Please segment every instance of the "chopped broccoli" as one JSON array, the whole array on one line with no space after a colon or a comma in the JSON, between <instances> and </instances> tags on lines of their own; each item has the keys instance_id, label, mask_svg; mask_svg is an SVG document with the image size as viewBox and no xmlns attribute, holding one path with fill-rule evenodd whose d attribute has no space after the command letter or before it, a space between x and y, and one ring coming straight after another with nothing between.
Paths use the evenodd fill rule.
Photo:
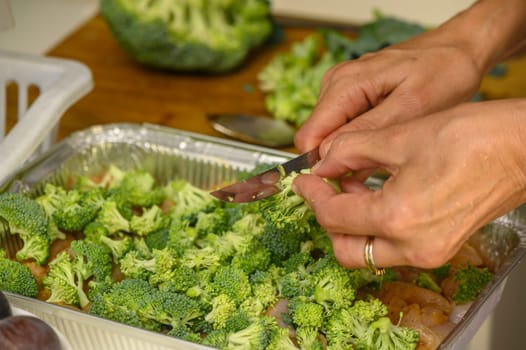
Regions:
<instances>
[{"instance_id":1,"label":"chopped broccoli","mask_svg":"<svg viewBox=\"0 0 526 350\"><path fill-rule=\"evenodd\" d=\"M301 327L296 329L296 339L299 345L301 350L324 350L324 346L317 328L313 327Z\"/></svg>"},{"instance_id":2,"label":"chopped broccoli","mask_svg":"<svg viewBox=\"0 0 526 350\"><path fill-rule=\"evenodd\" d=\"M100 282L104 281L107 277L111 277L112 269L112 257L110 249L105 245L83 240L73 240L70 245L70 252L75 259L80 259L79 263L85 262L85 266L84 268L86 272L83 276L85 280L91 277L94 280Z\"/></svg>"},{"instance_id":3,"label":"chopped broccoli","mask_svg":"<svg viewBox=\"0 0 526 350\"><path fill-rule=\"evenodd\" d=\"M304 233L306 234L310 232L317 221L314 212L305 203L304 198L296 194L292 189L292 184L294 180L299 174L295 172L288 175L282 175L278 183L280 190L281 191L274 195L259 201L261 213L267 224L276 229L287 233L292 232Z\"/></svg>"},{"instance_id":4,"label":"chopped broccoli","mask_svg":"<svg viewBox=\"0 0 526 350\"><path fill-rule=\"evenodd\" d=\"M141 216L133 215L130 221L129 225L130 231L137 234L141 236L146 236L150 233L154 231L162 229L168 227L169 223L169 217L165 215L159 206L154 205L149 208L145 209Z\"/></svg>"},{"instance_id":5,"label":"chopped broccoli","mask_svg":"<svg viewBox=\"0 0 526 350\"><path fill-rule=\"evenodd\" d=\"M163 249L167 246L169 239L169 234L170 230L169 227L164 227L149 233L145 238L145 242L147 246L151 249Z\"/></svg>"},{"instance_id":6,"label":"chopped broccoli","mask_svg":"<svg viewBox=\"0 0 526 350\"><path fill-rule=\"evenodd\" d=\"M386 315L372 322L367 329L366 334L363 338L358 339L358 348L369 349L388 350L392 349L401 350L408 350L415 349L419 341L419 334L416 330L398 325L392 324L391 320Z\"/></svg>"},{"instance_id":7,"label":"chopped broccoli","mask_svg":"<svg viewBox=\"0 0 526 350\"><path fill-rule=\"evenodd\" d=\"M99 188L95 188L84 192L80 192L76 190L72 190L67 192L53 212L51 217L59 229L69 232L82 231L86 225L93 221L104 201L103 195Z\"/></svg>"},{"instance_id":8,"label":"chopped broccoli","mask_svg":"<svg viewBox=\"0 0 526 350\"><path fill-rule=\"evenodd\" d=\"M124 172L123 176L118 186L114 186L113 196L117 197L119 202L126 203L133 207L149 207L160 204L164 198L164 192L163 188L156 186L155 180L151 174L144 170L130 170Z\"/></svg>"},{"instance_id":9,"label":"chopped broccoli","mask_svg":"<svg viewBox=\"0 0 526 350\"><path fill-rule=\"evenodd\" d=\"M442 289L435 279L434 279L432 274L428 272L420 272L417 276L415 283L418 286L424 288L429 289L437 293L441 293Z\"/></svg>"},{"instance_id":10,"label":"chopped broccoli","mask_svg":"<svg viewBox=\"0 0 526 350\"><path fill-rule=\"evenodd\" d=\"M220 294L215 297L211 300L212 309L205 317L206 321L213 324L213 329L218 329L225 328L226 323L229 318L236 312L237 308L236 303L228 295L224 294Z\"/></svg>"},{"instance_id":11,"label":"chopped broccoli","mask_svg":"<svg viewBox=\"0 0 526 350\"><path fill-rule=\"evenodd\" d=\"M379 299L371 298L368 300L356 300L352 307L335 310L329 317L324 326L323 330L328 342L328 344L336 348L340 347L345 349L351 348L367 336L367 332L371 323L378 319L387 315L388 311L387 306L382 303Z\"/></svg>"},{"instance_id":12,"label":"chopped broccoli","mask_svg":"<svg viewBox=\"0 0 526 350\"><path fill-rule=\"evenodd\" d=\"M17 261L12 260L6 257L4 251L0 251L0 291L6 291L29 297L36 298L38 294L38 282L28 267Z\"/></svg>"},{"instance_id":13,"label":"chopped broccoli","mask_svg":"<svg viewBox=\"0 0 526 350\"><path fill-rule=\"evenodd\" d=\"M171 292L186 293L187 290L199 284L199 275L194 269L184 266L175 266L172 271L172 275L170 279L166 280L159 284L159 289L163 292Z\"/></svg>"},{"instance_id":14,"label":"chopped broccoli","mask_svg":"<svg viewBox=\"0 0 526 350\"><path fill-rule=\"evenodd\" d=\"M272 329L276 319L269 317L262 317L253 322L247 327L237 332L233 333L228 336L228 344L226 349L243 349L264 350L272 340L272 336L273 334ZM276 323L275 327L278 327Z\"/></svg>"},{"instance_id":15,"label":"chopped broccoli","mask_svg":"<svg viewBox=\"0 0 526 350\"><path fill-rule=\"evenodd\" d=\"M169 331L168 331L167 335L170 336L187 341L195 343L201 343L202 341L201 336L200 334L193 331L188 327L186 326L177 326L179 327L174 327Z\"/></svg>"},{"instance_id":16,"label":"chopped broccoli","mask_svg":"<svg viewBox=\"0 0 526 350\"><path fill-rule=\"evenodd\" d=\"M85 291L85 282L89 281L88 286L97 288L97 285L103 284L111 280L112 268L112 260L110 250L103 245L88 241L80 240L72 241L68 250L61 251L49 264L49 271L46 277L42 278L44 287L50 290L51 294L47 301L54 303L64 303L82 307L86 307L90 301Z\"/></svg>"},{"instance_id":17,"label":"chopped broccoli","mask_svg":"<svg viewBox=\"0 0 526 350\"><path fill-rule=\"evenodd\" d=\"M108 235L113 235L118 232L125 231L123 232L128 232L130 228L129 221L120 213L118 209L117 204L114 200L106 200L102 205L95 219L95 221L100 223L104 225L108 231Z\"/></svg>"},{"instance_id":18,"label":"chopped broccoli","mask_svg":"<svg viewBox=\"0 0 526 350\"><path fill-rule=\"evenodd\" d=\"M44 193L35 198L35 199L44 209L49 217L51 217L53 213L56 209L61 207L67 195L66 191L63 187L51 184L52 183L47 183L44 187Z\"/></svg>"},{"instance_id":19,"label":"chopped broccoli","mask_svg":"<svg viewBox=\"0 0 526 350\"><path fill-rule=\"evenodd\" d=\"M143 313L163 324L172 326L174 328L178 328L182 326L191 327L194 321L204 315L203 308L200 302L183 294L175 293L161 293L156 289L157 297L157 302L149 312L145 312Z\"/></svg>"},{"instance_id":20,"label":"chopped broccoli","mask_svg":"<svg viewBox=\"0 0 526 350\"><path fill-rule=\"evenodd\" d=\"M453 279L456 284L456 289L452 297L455 302L460 305L465 304L475 299L491 280L493 278L493 274L486 268L475 267L470 265L453 271Z\"/></svg>"},{"instance_id":21,"label":"chopped broccoli","mask_svg":"<svg viewBox=\"0 0 526 350\"><path fill-rule=\"evenodd\" d=\"M180 71L197 71L215 73L230 71L240 65L252 49L262 44L271 33L272 23L269 13L269 3L264 0L236 0L220 1L200 0L168 2L141 0L137 1L123 0L102 0L101 5L101 12L119 43L135 59L141 63L155 67Z\"/></svg>"},{"instance_id":22,"label":"chopped broccoli","mask_svg":"<svg viewBox=\"0 0 526 350\"><path fill-rule=\"evenodd\" d=\"M212 233L216 235L221 235L229 229L229 218L227 213L223 207L219 206L210 212L201 212L197 214L197 220L195 224L196 232L199 237L205 237L207 234Z\"/></svg>"},{"instance_id":23,"label":"chopped broccoli","mask_svg":"<svg viewBox=\"0 0 526 350\"><path fill-rule=\"evenodd\" d=\"M213 212L217 206L222 205L219 201L208 192L193 185L187 181L181 180L174 180L165 187L167 198L171 200L175 203L172 214L173 218L178 218L182 220L187 220L192 225L196 224L198 215L201 213Z\"/></svg>"},{"instance_id":24,"label":"chopped broccoli","mask_svg":"<svg viewBox=\"0 0 526 350\"><path fill-rule=\"evenodd\" d=\"M51 294L46 301L52 303L67 304L84 308L89 304L89 300L84 290L84 277L86 273L84 266L84 262L78 259L73 261L68 251L63 250L49 264L49 271L42 281L44 287L50 290Z\"/></svg>"},{"instance_id":25,"label":"chopped broccoli","mask_svg":"<svg viewBox=\"0 0 526 350\"><path fill-rule=\"evenodd\" d=\"M216 272L209 286L213 293L218 294L226 294L238 305L251 295L251 287L248 275L243 270L230 266L220 266Z\"/></svg>"},{"instance_id":26,"label":"chopped broccoli","mask_svg":"<svg viewBox=\"0 0 526 350\"><path fill-rule=\"evenodd\" d=\"M99 239L100 243L106 245L110 250L113 257L113 262L118 262L121 258L125 256L128 251L132 248L133 241L129 236L125 236L120 239L116 238L116 240L106 236L101 236Z\"/></svg>"},{"instance_id":27,"label":"chopped broccoli","mask_svg":"<svg viewBox=\"0 0 526 350\"><path fill-rule=\"evenodd\" d=\"M314 302L310 302L305 300L301 300L304 298L298 298L289 303L289 310L291 311L294 324L300 328L311 328L315 330L320 329L324 321L324 310L323 306Z\"/></svg>"},{"instance_id":28,"label":"chopped broccoli","mask_svg":"<svg viewBox=\"0 0 526 350\"><path fill-rule=\"evenodd\" d=\"M98 293L93 299L88 313L104 318L127 324L133 326L140 327L145 329L159 331L162 325L159 322L151 317L152 312L151 309L154 305L159 305L160 296L158 290L146 281L137 279L124 279L123 281L115 283Z\"/></svg>"},{"instance_id":29,"label":"chopped broccoli","mask_svg":"<svg viewBox=\"0 0 526 350\"><path fill-rule=\"evenodd\" d=\"M49 221L46 212L38 202L21 193L11 193L8 192L0 194L0 221L2 224L0 228L3 228L3 233L18 234L24 244L22 248L16 252L16 256L18 260L33 259L38 263L42 265L46 262L49 256L49 252L50 238L48 233L49 225Z\"/></svg>"}]
</instances>

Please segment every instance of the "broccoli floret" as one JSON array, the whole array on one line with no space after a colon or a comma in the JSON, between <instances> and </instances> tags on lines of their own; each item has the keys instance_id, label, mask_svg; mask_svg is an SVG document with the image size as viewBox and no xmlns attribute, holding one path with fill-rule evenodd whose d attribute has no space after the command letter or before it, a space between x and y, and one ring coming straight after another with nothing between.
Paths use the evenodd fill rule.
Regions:
<instances>
[{"instance_id":1,"label":"broccoli floret","mask_svg":"<svg viewBox=\"0 0 526 350\"><path fill-rule=\"evenodd\" d=\"M273 334L267 347L267 350L298 350L298 347L294 343L290 337L288 329L280 327L278 327Z\"/></svg>"},{"instance_id":2,"label":"broccoli floret","mask_svg":"<svg viewBox=\"0 0 526 350\"><path fill-rule=\"evenodd\" d=\"M102 205L104 201L101 190L97 188L84 192L80 192L76 190L68 191L57 208L53 211L52 218L59 229L69 232L82 231L86 225L94 219Z\"/></svg>"},{"instance_id":3,"label":"broccoli floret","mask_svg":"<svg viewBox=\"0 0 526 350\"><path fill-rule=\"evenodd\" d=\"M193 322L195 321L204 314L203 307L200 302L183 294L177 293L161 293L156 290L158 295L157 304L152 308L150 317L165 325L169 325L176 329L182 326L191 327ZM148 312L144 314L148 315Z\"/></svg>"},{"instance_id":4,"label":"broccoli floret","mask_svg":"<svg viewBox=\"0 0 526 350\"><path fill-rule=\"evenodd\" d=\"M253 48L262 44L271 33L272 23L269 13L268 1L260 0L210 1L202 0L167 2L153 1L105 0L101 2L101 12L119 43L135 59L144 64L160 68L181 71L198 71L216 73L231 71L242 63Z\"/></svg>"},{"instance_id":5,"label":"broccoli floret","mask_svg":"<svg viewBox=\"0 0 526 350\"><path fill-rule=\"evenodd\" d=\"M84 239L95 243L99 243L101 238L109 235L109 231L106 227L106 226L101 223L96 221L92 221L85 226L83 231L84 235Z\"/></svg>"},{"instance_id":6,"label":"broccoli floret","mask_svg":"<svg viewBox=\"0 0 526 350\"><path fill-rule=\"evenodd\" d=\"M419 341L419 334L417 331L410 328L392 324L391 320L385 316L373 321L369 326L364 337L358 340L358 347L365 349L394 350L406 350L415 349Z\"/></svg>"},{"instance_id":7,"label":"broccoli floret","mask_svg":"<svg viewBox=\"0 0 526 350\"><path fill-rule=\"evenodd\" d=\"M84 262L79 259L72 260L68 251L61 251L49 264L49 273L42 279L43 286L51 291L49 298L45 301L52 303L62 303L77 306L84 308L89 304L89 300L84 290L84 276L87 274Z\"/></svg>"},{"instance_id":8,"label":"broccoli floret","mask_svg":"<svg viewBox=\"0 0 526 350\"><path fill-rule=\"evenodd\" d=\"M356 291L353 287L350 280L348 272L343 267L338 266L331 268L325 268L314 277L314 290L313 297L316 302L324 306L326 311L329 312L335 308L345 308L350 306L354 300L356 295Z\"/></svg>"},{"instance_id":9,"label":"broccoli floret","mask_svg":"<svg viewBox=\"0 0 526 350\"><path fill-rule=\"evenodd\" d=\"M129 236L125 236L120 239L116 238L116 240L106 236L102 236L98 239L100 243L103 244L109 248L113 257L113 262L117 262L129 252L132 248L133 241Z\"/></svg>"},{"instance_id":10,"label":"broccoli floret","mask_svg":"<svg viewBox=\"0 0 526 350\"><path fill-rule=\"evenodd\" d=\"M105 245L83 240L73 240L70 245L70 251L75 259L79 259L85 263L86 274L82 277L85 279L92 277L95 281L102 282L108 277L111 277L112 269L112 257L110 249Z\"/></svg>"},{"instance_id":11,"label":"broccoli floret","mask_svg":"<svg viewBox=\"0 0 526 350\"><path fill-rule=\"evenodd\" d=\"M0 225L4 233L14 234L18 234L24 244L22 248L16 253L17 260L33 259L38 263L42 265L46 262L49 256L49 252L50 238L48 234L49 222L48 217L43 207L34 200L20 193L4 193L0 195Z\"/></svg>"},{"instance_id":12,"label":"broccoli floret","mask_svg":"<svg viewBox=\"0 0 526 350\"><path fill-rule=\"evenodd\" d=\"M315 214L305 203L304 198L296 194L292 189L292 184L294 180L299 174L293 171L291 174L287 175L282 174L278 184L281 191L274 195L259 201L261 213L267 224L275 228L288 234L290 232L309 233L316 222Z\"/></svg>"},{"instance_id":13,"label":"broccoli floret","mask_svg":"<svg viewBox=\"0 0 526 350\"><path fill-rule=\"evenodd\" d=\"M169 217L165 215L159 206L154 205L149 208L145 209L140 216L136 215L132 216L129 225L131 232L135 233L141 236L146 236L150 233L154 231L162 229L168 227L169 223Z\"/></svg>"},{"instance_id":14,"label":"broccoli floret","mask_svg":"<svg viewBox=\"0 0 526 350\"><path fill-rule=\"evenodd\" d=\"M106 246L88 241L75 240L71 242L69 249L60 252L49 264L49 273L43 280L44 287L50 290L51 294L47 301L54 303L64 303L79 306L84 309L89 303L89 299L85 292L85 282L89 280L94 289L96 285L105 283L111 279L112 269L112 260L110 251Z\"/></svg>"},{"instance_id":15,"label":"broccoli floret","mask_svg":"<svg viewBox=\"0 0 526 350\"><path fill-rule=\"evenodd\" d=\"M196 224L198 215L201 213L213 212L217 206L222 206L221 202L214 197L208 192L193 185L189 182L185 180L174 180L165 187L166 191L166 196L175 203L172 214L175 219L179 219L183 221L187 221L192 225Z\"/></svg>"},{"instance_id":16,"label":"broccoli floret","mask_svg":"<svg viewBox=\"0 0 526 350\"><path fill-rule=\"evenodd\" d=\"M301 275L297 272L292 272L286 274L279 278L278 282L278 286L279 294L287 299L291 299L295 298L299 296L312 296L314 292L314 288L313 279L306 276Z\"/></svg>"},{"instance_id":17,"label":"broccoli floret","mask_svg":"<svg viewBox=\"0 0 526 350\"><path fill-rule=\"evenodd\" d=\"M102 205L95 219L95 221L100 223L106 227L110 236L116 233L121 231L128 232L130 228L129 221L120 213L118 209L117 204L114 200L106 200Z\"/></svg>"},{"instance_id":18,"label":"broccoli floret","mask_svg":"<svg viewBox=\"0 0 526 350\"><path fill-rule=\"evenodd\" d=\"M0 255L0 291L6 291L25 296L33 298L36 298L38 294L38 283L35 277L29 268L21 263L10 259L5 256L5 252L1 250Z\"/></svg>"},{"instance_id":19,"label":"broccoli floret","mask_svg":"<svg viewBox=\"0 0 526 350\"><path fill-rule=\"evenodd\" d=\"M44 208L44 209L49 217L51 217L55 210L61 207L64 202L67 195L67 191L63 187L54 185L48 182L44 187L44 193L34 199Z\"/></svg>"},{"instance_id":20,"label":"broccoli floret","mask_svg":"<svg viewBox=\"0 0 526 350\"><path fill-rule=\"evenodd\" d=\"M197 248L190 248L185 250L183 255L180 259L181 265L198 270L206 269L214 271L219 265L220 267L221 257L215 249L210 246L208 246L201 249Z\"/></svg>"},{"instance_id":21,"label":"broccoli floret","mask_svg":"<svg viewBox=\"0 0 526 350\"><path fill-rule=\"evenodd\" d=\"M118 197L119 201L126 203L134 207L149 207L160 204L164 198L164 189L156 186L155 180L151 174L144 170L130 170L125 172L118 186L114 187L113 195Z\"/></svg>"},{"instance_id":22,"label":"broccoli floret","mask_svg":"<svg viewBox=\"0 0 526 350\"><path fill-rule=\"evenodd\" d=\"M278 290L277 285L272 274L266 270L260 271L261 270L256 271L250 276L250 280L252 292L254 296L262 305L265 308L270 306L277 302L278 296Z\"/></svg>"},{"instance_id":23,"label":"broccoli floret","mask_svg":"<svg viewBox=\"0 0 526 350\"><path fill-rule=\"evenodd\" d=\"M441 293L442 289L434 278L432 274L427 272L420 272L417 276L415 283L418 286L424 288L429 289L437 293Z\"/></svg>"},{"instance_id":24,"label":"broccoli floret","mask_svg":"<svg viewBox=\"0 0 526 350\"><path fill-rule=\"evenodd\" d=\"M199 284L199 274L194 270L188 267L184 266L176 266L172 271L172 275L170 279L163 282L158 285L159 289L163 292L171 292L186 293L187 290Z\"/></svg>"},{"instance_id":25,"label":"broccoli floret","mask_svg":"<svg viewBox=\"0 0 526 350\"><path fill-rule=\"evenodd\" d=\"M270 265L271 261L271 255L269 251L258 241L252 241L244 253L237 253L232 256L231 264L241 269L247 273L247 274L251 274L256 271L263 271L267 270Z\"/></svg>"},{"instance_id":26,"label":"broccoli floret","mask_svg":"<svg viewBox=\"0 0 526 350\"><path fill-rule=\"evenodd\" d=\"M189 328L185 326L178 326L180 327L175 327L168 331L167 335L170 336L187 341L195 343L201 343L202 339L200 334L193 331Z\"/></svg>"},{"instance_id":27,"label":"broccoli floret","mask_svg":"<svg viewBox=\"0 0 526 350\"><path fill-rule=\"evenodd\" d=\"M324 346L321 339L319 334L317 328L309 327L301 327L296 329L296 339L299 345L301 350L324 350Z\"/></svg>"},{"instance_id":28,"label":"broccoli floret","mask_svg":"<svg viewBox=\"0 0 526 350\"><path fill-rule=\"evenodd\" d=\"M135 250L130 250L119 260L120 270L126 278L141 279L147 281L152 274L155 269L155 259L145 259L141 258L140 254Z\"/></svg>"},{"instance_id":29,"label":"broccoli floret","mask_svg":"<svg viewBox=\"0 0 526 350\"><path fill-rule=\"evenodd\" d=\"M198 237L204 237L210 233L217 235L221 235L229 229L229 219L227 213L222 206L218 206L211 212L201 212L197 214L197 221L195 225Z\"/></svg>"},{"instance_id":30,"label":"broccoli floret","mask_svg":"<svg viewBox=\"0 0 526 350\"><path fill-rule=\"evenodd\" d=\"M264 350L272 340L274 328L280 326L277 326L275 318L267 317L262 317L252 322L248 327L247 327L237 332L233 333L228 336L228 344L226 349L243 349Z\"/></svg>"},{"instance_id":31,"label":"broccoli floret","mask_svg":"<svg viewBox=\"0 0 526 350\"><path fill-rule=\"evenodd\" d=\"M147 246L151 249L163 249L167 246L169 239L169 235L170 231L169 227L164 227L162 228L149 233L145 238L145 242Z\"/></svg>"},{"instance_id":32,"label":"broccoli floret","mask_svg":"<svg viewBox=\"0 0 526 350\"><path fill-rule=\"evenodd\" d=\"M135 278L148 280L150 284L156 286L160 284L171 280L174 276L174 269L177 262L169 250L165 249L161 250L153 249L151 258L143 258L137 250L131 250L122 257L119 262L121 272L128 278Z\"/></svg>"},{"instance_id":33,"label":"broccoli floret","mask_svg":"<svg viewBox=\"0 0 526 350\"><path fill-rule=\"evenodd\" d=\"M449 276L451 269L451 263L449 262L432 270L433 273L440 281L443 280Z\"/></svg>"},{"instance_id":34,"label":"broccoli floret","mask_svg":"<svg viewBox=\"0 0 526 350\"><path fill-rule=\"evenodd\" d=\"M271 225L266 225L263 233L257 237L261 244L271 253L271 262L277 265L280 265L292 255L299 251L301 244L306 238L302 232L294 230L288 231L281 230Z\"/></svg>"},{"instance_id":35,"label":"broccoli floret","mask_svg":"<svg viewBox=\"0 0 526 350\"><path fill-rule=\"evenodd\" d=\"M289 309L292 314L292 319L294 323L297 327L304 328L310 328L314 330L320 329L324 321L324 307L314 302L309 302L300 298L289 302Z\"/></svg>"},{"instance_id":36,"label":"broccoli floret","mask_svg":"<svg viewBox=\"0 0 526 350\"><path fill-rule=\"evenodd\" d=\"M251 295L251 287L248 276L243 270L230 266L223 266L219 267L212 280L209 286L213 293L218 294L226 294L238 305Z\"/></svg>"},{"instance_id":37,"label":"broccoli floret","mask_svg":"<svg viewBox=\"0 0 526 350\"><path fill-rule=\"evenodd\" d=\"M452 297L456 304L461 305L473 301L493 278L493 274L486 268L475 267L470 265L454 271L453 280L456 285L456 289L452 296Z\"/></svg>"},{"instance_id":38,"label":"broccoli floret","mask_svg":"<svg viewBox=\"0 0 526 350\"><path fill-rule=\"evenodd\" d=\"M324 325L323 330L329 345L336 347L351 348L360 340L367 336L367 332L371 323L378 319L387 315L388 311L387 307L378 299L372 297L367 300L358 300L349 308L344 308L336 310L330 315L327 321Z\"/></svg>"},{"instance_id":39,"label":"broccoli floret","mask_svg":"<svg viewBox=\"0 0 526 350\"><path fill-rule=\"evenodd\" d=\"M216 329L218 330L213 330L207 333L206 337L202 340L203 345L210 346L211 346L218 349L225 349L228 345L228 337L230 333L225 329Z\"/></svg>"},{"instance_id":40,"label":"broccoli floret","mask_svg":"<svg viewBox=\"0 0 526 350\"><path fill-rule=\"evenodd\" d=\"M104 318L149 330L159 331L161 327L159 321L152 317L153 312L152 308L159 305L162 298L158 290L146 281L137 279L125 279L120 282L114 283L108 288L103 290L93 298L89 313Z\"/></svg>"},{"instance_id":41,"label":"broccoli floret","mask_svg":"<svg viewBox=\"0 0 526 350\"><path fill-rule=\"evenodd\" d=\"M237 308L236 304L228 295L224 294L220 294L215 297L211 300L212 309L205 317L206 321L212 324L214 329L218 329L225 328L226 323L229 318L236 312Z\"/></svg>"}]
</instances>

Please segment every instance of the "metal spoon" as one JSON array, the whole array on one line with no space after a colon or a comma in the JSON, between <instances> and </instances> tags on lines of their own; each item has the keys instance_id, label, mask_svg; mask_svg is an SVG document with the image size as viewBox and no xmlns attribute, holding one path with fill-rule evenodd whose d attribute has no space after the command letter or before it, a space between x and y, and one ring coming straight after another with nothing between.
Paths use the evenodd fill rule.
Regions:
<instances>
[{"instance_id":1,"label":"metal spoon","mask_svg":"<svg viewBox=\"0 0 526 350\"><path fill-rule=\"evenodd\" d=\"M296 129L284 121L268 117L243 114L209 114L208 119L214 129L219 132L230 137L246 142L259 145L278 148L292 146Z\"/></svg>"}]
</instances>

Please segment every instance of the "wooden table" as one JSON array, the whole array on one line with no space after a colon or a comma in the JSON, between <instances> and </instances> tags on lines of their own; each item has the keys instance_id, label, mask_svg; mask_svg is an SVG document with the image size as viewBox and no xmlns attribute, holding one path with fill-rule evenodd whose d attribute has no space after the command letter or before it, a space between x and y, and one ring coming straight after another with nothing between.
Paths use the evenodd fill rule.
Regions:
<instances>
[{"instance_id":1,"label":"wooden table","mask_svg":"<svg viewBox=\"0 0 526 350\"><path fill-rule=\"evenodd\" d=\"M313 28L286 27L284 40L278 44L270 45L253 54L242 68L230 74L213 76L192 74L171 73L148 69L132 61L116 42L103 19L96 15L47 54L53 56L74 59L84 63L91 69L94 80L94 89L66 112L61 121L58 138L62 138L73 132L93 125L118 122L153 123L216 136L222 136L210 127L206 120L206 114L213 112L239 112L259 114L265 114L264 95L258 88L257 74L272 58L277 52L289 50L291 43L300 40L312 32ZM526 97L526 59L522 58L508 63L508 73L505 77L484 79L482 90L489 98L506 97Z\"/></svg>"}]
</instances>

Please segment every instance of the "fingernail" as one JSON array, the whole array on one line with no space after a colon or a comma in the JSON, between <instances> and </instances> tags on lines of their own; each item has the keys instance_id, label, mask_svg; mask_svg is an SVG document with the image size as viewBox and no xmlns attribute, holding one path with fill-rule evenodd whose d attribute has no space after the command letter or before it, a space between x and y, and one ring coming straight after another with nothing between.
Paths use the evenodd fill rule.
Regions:
<instances>
[{"instance_id":1,"label":"fingernail","mask_svg":"<svg viewBox=\"0 0 526 350\"><path fill-rule=\"evenodd\" d=\"M311 169L313 173L314 172L315 172L322 166L323 160L318 161L316 164L313 165Z\"/></svg>"}]
</instances>

